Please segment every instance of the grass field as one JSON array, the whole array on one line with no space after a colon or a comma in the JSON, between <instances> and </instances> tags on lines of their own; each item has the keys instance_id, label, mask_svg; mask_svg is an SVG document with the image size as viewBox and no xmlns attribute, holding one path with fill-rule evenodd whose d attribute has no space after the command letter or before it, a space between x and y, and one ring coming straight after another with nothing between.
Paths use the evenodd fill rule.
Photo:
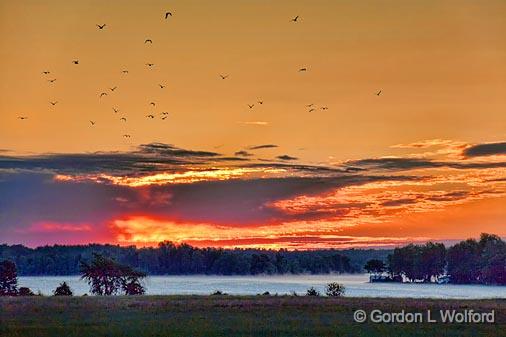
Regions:
<instances>
[{"instance_id":1,"label":"grass field","mask_svg":"<svg viewBox=\"0 0 506 337\"><path fill-rule=\"evenodd\" d=\"M329 298L258 296L241 297L231 296L178 296L96 297L84 297L58 298L52 297L0 298L0 336L60 337L83 336L103 337L108 336L127 336L136 337L153 336L204 337L221 336L285 336L289 337L304 336L312 337L321 336L446 336L506 336L506 300L440 300L418 299ZM404 324L355 323L353 319L353 312L360 308L367 312L377 309L387 312L426 312L427 308L434 312L446 309L485 311L495 310L495 323L473 324L418 323Z\"/></svg>"}]
</instances>

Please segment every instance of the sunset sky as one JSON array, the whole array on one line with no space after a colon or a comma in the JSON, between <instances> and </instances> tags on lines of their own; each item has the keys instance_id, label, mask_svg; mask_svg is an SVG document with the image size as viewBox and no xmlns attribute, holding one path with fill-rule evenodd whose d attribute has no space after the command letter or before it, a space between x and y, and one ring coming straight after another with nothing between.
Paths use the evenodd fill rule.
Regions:
<instances>
[{"instance_id":1,"label":"sunset sky","mask_svg":"<svg viewBox=\"0 0 506 337\"><path fill-rule=\"evenodd\" d=\"M362 247L383 247L429 240L449 242L489 232L506 237L506 1L335 1L311 0L124 1L4 0L0 2L0 243L27 245L97 243L155 245L163 239L200 246L285 248L296 249Z\"/></svg>"}]
</instances>

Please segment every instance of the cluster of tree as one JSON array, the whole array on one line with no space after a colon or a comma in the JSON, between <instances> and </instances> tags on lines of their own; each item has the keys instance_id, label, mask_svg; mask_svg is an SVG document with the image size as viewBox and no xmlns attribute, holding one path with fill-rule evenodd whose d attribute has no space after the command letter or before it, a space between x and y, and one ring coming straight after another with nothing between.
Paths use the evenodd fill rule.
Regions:
<instances>
[{"instance_id":1,"label":"cluster of tree","mask_svg":"<svg viewBox=\"0 0 506 337\"><path fill-rule=\"evenodd\" d=\"M370 259L363 268L371 273L389 272L394 277L400 277L412 282L433 282L443 275L450 275L450 282L463 284L474 283L506 285L506 243L499 236L488 234L482 234L479 241L472 239L465 240L447 248L442 244L429 242L423 245L417 245L411 244L404 247L394 249L393 253L387 256L387 265L381 259Z\"/></svg>"},{"instance_id":2,"label":"cluster of tree","mask_svg":"<svg viewBox=\"0 0 506 337\"><path fill-rule=\"evenodd\" d=\"M392 251L371 249L363 250L353 249L340 251L334 250L300 251L274 250L197 248L186 244L176 245L170 242L164 242L155 247L137 248L133 246L125 247L114 245L100 245L96 244L72 246L64 246L60 245L40 247L33 249L20 245L0 245L0 260L7 259L15 262L20 275L75 275L80 273L81 262L89 263L96 253L122 264L151 275L204 274L230 275L302 273L320 274L331 273L346 273L361 272L364 264L367 260L373 258L384 259Z\"/></svg>"},{"instance_id":3,"label":"cluster of tree","mask_svg":"<svg viewBox=\"0 0 506 337\"><path fill-rule=\"evenodd\" d=\"M118 263L99 254L94 254L94 259L89 263L81 262L81 277L87 281L90 286L91 294L108 296L117 294L134 295L141 295L145 293L145 289L140 280L145 277L144 273L136 271L129 267ZM17 284L17 272L15 263L8 260L0 261L0 296L33 296L34 294L29 288L23 287L18 289ZM66 282L62 282L53 292L53 296L73 296L72 291Z\"/></svg>"}]
</instances>

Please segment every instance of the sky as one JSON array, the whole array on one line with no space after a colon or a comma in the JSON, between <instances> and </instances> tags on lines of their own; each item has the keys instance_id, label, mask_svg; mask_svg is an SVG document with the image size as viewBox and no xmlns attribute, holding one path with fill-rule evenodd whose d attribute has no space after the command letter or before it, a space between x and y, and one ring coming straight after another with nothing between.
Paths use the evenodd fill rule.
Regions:
<instances>
[{"instance_id":1,"label":"sky","mask_svg":"<svg viewBox=\"0 0 506 337\"><path fill-rule=\"evenodd\" d=\"M27 245L101 243L147 246L166 240L201 246L306 249L362 247L389 247L414 242L460 240L487 232L506 237L506 18L506 3L502 1L265 1L261 0L173 1L66 1L4 0L0 6L0 243Z\"/></svg>"}]
</instances>

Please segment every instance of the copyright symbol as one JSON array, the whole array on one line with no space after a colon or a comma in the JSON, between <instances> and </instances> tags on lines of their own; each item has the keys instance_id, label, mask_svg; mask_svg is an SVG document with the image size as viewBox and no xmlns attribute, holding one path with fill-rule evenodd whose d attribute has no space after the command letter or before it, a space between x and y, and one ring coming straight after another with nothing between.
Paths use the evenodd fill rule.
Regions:
<instances>
[{"instance_id":1,"label":"copyright symbol","mask_svg":"<svg viewBox=\"0 0 506 337\"><path fill-rule=\"evenodd\" d=\"M363 310L356 310L353 315L355 322L362 323L366 321L367 317L366 312Z\"/></svg>"}]
</instances>

